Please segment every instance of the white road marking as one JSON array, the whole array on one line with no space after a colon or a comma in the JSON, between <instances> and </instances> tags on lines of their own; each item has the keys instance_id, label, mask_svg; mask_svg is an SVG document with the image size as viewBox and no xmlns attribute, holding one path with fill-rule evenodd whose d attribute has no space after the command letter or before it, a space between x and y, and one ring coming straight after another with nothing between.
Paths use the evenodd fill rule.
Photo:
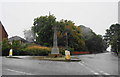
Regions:
<instances>
[{"instance_id":1,"label":"white road marking","mask_svg":"<svg viewBox=\"0 0 120 77\"><path fill-rule=\"evenodd\" d=\"M80 64L85 67L86 69L90 70L92 73L94 73L95 75L99 75L100 74L85 66L84 64L85 64L84 62L81 63L80 61L79 64ZM110 75L110 74L100 70L99 69L96 69L99 72L105 75ZM84 64L83 64L84 63Z\"/></svg>"},{"instance_id":2,"label":"white road marking","mask_svg":"<svg viewBox=\"0 0 120 77\"><path fill-rule=\"evenodd\" d=\"M81 62L84 63L86 62Z\"/></svg>"},{"instance_id":3,"label":"white road marking","mask_svg":"<svg viewBox=\"0 0 120 77\"><path fill-rule=\"evenodd\" d=\"M96 75L99 75L99 73L98 73L87 67L85 68L89 70Z\"/></svg>"},{"instance_id":4,"label":"white road marking","mask_svg":"<svg viewBox=\"0 0 120 77\"><path fill-rule=\"evenodd\" d=\"M83 65L83 64L79 62L79 64Z\"/></svg>"},{"instance_id":5,"label":"white road marking","mask_svg":"<svg viewBox=\"0 0 120 77\"><path fill-rule=\"evenodd\" d=\"M101 75L98 73L94 72L95 75Z\"/></svg>"},{"instance_id":6,"label":"white road marking","mask_svg":"<svg viewBox=\"0 0 120 77\"><path fill-rule=\"evenodd\" d=\"M33 74L20 71L18 71L10 69L6 69L6 70L14 72L19 73L26 75L35 75Z\"/></svg>"},{"instance_id":7,"label":"white road marking","mask_svg":"<svg viewBox=\"0 0 120 77\"><path fill-rule=\"evenodd\" d=\"M106 75L111 75L107 73L98 69L97 68L98 71Z\"/></svg>"},{"instance_id":8,"label":"white road marking","mask_svg":"<svg viewBox=\"0 0 120 77\"><path fill-rule=\"evenodd\" d=\"M100 75L100 74L87 67L83 64L79 62L79 64L80 64L90 71L91 72L96 75Z\"/></svg>"},{"instance_id":9,"label":"white road marking","mask_svg":"<svg viewBox=\"0 0 120 77\"><path fill-rule=\"evenodd\" d=\"M110 53L102 53L105 54L112 54Z\"/></svg>"},{"instance_id":10,"label":"white road marking","mask_svg":"<svg viewBox=\"0 0 120 77\"><path fill-rule=\"evenodd\" d=\"M111 74L105 73L103 74L108 75L109 75Z\"/></svg>"}]
</instances>

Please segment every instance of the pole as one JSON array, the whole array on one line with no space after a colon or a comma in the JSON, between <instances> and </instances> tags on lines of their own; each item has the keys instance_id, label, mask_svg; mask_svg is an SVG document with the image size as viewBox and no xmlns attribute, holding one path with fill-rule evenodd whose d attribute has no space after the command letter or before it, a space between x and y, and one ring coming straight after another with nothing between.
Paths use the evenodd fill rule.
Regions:
<instances>
[{"instance_id":1,"label":"pole","mask_svg":"<svg viewBox=\"0 0 120 77\"><path fill-rule=\"evenodd\" d=\"M68 51L68 33L66 31L66 48Z\"/></svg>"}]
</instances>

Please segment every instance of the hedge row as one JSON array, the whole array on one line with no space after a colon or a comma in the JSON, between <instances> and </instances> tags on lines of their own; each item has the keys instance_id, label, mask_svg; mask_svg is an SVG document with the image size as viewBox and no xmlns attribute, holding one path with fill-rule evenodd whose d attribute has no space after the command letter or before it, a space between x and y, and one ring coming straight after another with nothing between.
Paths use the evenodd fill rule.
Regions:
<instances>
[{"instance_id":1,"label":"hedge row","mask_svg":"<svg viewBox=\"0 0 120 77\"><path fill-rule=\"evenodd\" d=\"M51 49L53 49L49 47L37 46L39 45L35 45L33 46L29 46L23 49L18 50L14 50L13 53L13 55L24 55L37 56L45 56L51 53ZM59 48L60 54L64 55L65 53L65 49L63 48Z\"/></svg>"}]
</instances>

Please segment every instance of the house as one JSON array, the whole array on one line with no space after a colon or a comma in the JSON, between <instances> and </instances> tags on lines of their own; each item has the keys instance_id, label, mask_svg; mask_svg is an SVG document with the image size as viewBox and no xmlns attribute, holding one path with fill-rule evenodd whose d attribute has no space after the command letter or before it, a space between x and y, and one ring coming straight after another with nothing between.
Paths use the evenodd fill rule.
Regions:
<instances>
[{"instance_id":1,"label":"house","mask_svg":"<svg viewBox=\"0 0 120 77\"><path fill-rule=\"evenodd\" d=\"M4 27L1 22L0 20L0 43L1 41L2 43L3 39L8 39L8 35Z\"/></svg>"},{"instance_id":2,"label":"house","mask_svg":"<svg viewBox=\"0 0 120 77\"><path fill-rule=\"evenodd\" d=\"M2 46L1 45L3 44L1 44L3 40L4 39L8 39L8 35L4 27L1 22L0 20L0 57L2 54Z\"/></svg>"},{"instance_id":3,"label":"house","mask_svg":"<svg viewBox=\"0 0 120 77\"><path fill-rule=\"evenodd\" d=\"M11 44L13 40L17 40L21 42L19 43L27 43L29 42L24 39L18 36L14 36L8 39L8 40Z\"/></svg>"}]
</instances>

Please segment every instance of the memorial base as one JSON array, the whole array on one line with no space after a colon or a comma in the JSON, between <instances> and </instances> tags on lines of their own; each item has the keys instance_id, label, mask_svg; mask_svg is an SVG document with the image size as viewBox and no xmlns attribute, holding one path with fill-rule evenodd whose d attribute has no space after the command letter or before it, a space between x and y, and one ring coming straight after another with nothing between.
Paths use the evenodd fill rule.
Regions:
<instances>
[{"instance_id":1,"label":"memorial base","mask_svg":"<svg viewBox=\"0 0 120 77\"><path fill-rule=\"evenodd\" d=\"M64 55L60 54L49 54L48 57L53 58L62 57Z\"/></svg>"}]
</instances>

